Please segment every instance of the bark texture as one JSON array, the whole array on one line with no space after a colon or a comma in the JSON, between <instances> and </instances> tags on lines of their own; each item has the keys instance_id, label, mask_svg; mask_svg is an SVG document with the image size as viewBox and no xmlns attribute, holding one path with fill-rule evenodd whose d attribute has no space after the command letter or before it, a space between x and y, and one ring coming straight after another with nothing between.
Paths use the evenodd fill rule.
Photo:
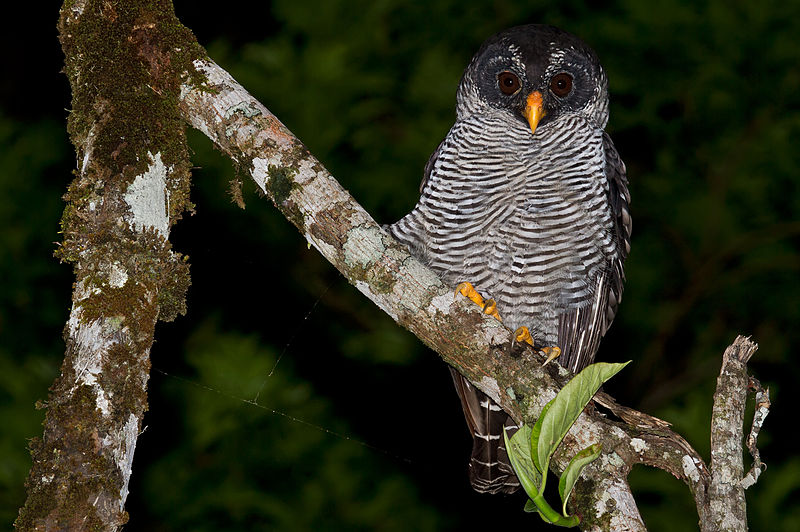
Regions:
<instances>
[{"instance_id":1,"label":"bark texture","mask_svg":"<svg viewBox=\"0 0 800 532\"><path fill-rule=\"evenodd\" d=\"M167 240L170 226L188 206L189 164L183 123L177 111L176 100L181 80L174 73L186 71L174 49L194 42L192 35L175 24L170 2L116 2L87 0L65 2L60 14L59 31L73 96L68 128L77 153L77 174L65 197L67 203L62 220L63 241L56 256L73 264L76 278L70 315L65 329L66 351L60 374L50 389L42 438L31 441L32 465L26 485L29 494L14 526L21 530L115 530L128 519L124 507L136 444L147 403L146 391L150 368L149 355L157 319L169 320L185 310L184 295L189 283L188 266L180 255L172 252Z\"/></svg>"},{"instance_id":2,"label":"bark texture","mask_svg":"<svg viewBox=\"0 0 800 532\"><path fill-rule=\"evenodd\" d=\"M749 378L747 372L746 364L758 348L757 344L746 338L740 336L725 350L713 404L711 431L711 480L708 490L708 506L701 515L703 522L703 529L730 532L747 530L745 487L743 483L744 471L742 444L744 436L743 428Z\"/></svg>"}]
</instances>

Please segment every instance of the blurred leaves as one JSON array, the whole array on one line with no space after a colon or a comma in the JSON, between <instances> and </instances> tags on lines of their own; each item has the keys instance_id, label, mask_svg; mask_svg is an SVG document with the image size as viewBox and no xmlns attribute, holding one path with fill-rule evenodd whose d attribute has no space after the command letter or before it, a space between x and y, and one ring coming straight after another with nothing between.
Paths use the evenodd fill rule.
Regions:
<instances>
[{"instance_id":1,"label":"blurred leaves","mask_svg":"<svg viewBox=\"0 0 800 532\"><path fill-rule=\"evenodd\" d=\"M375 451L329 432L334 431L349 432L344 423L332 416L327 401L316 394L310 384L293 376L290 361L282 361L271 376L267 376L275 365L276 353L261 346L257 337L222 332L213 321L199 324L186 345L186 361L194 374L190 381L169 378L164 384L172 401L183 411L180 435L182 443L147 467L144 489L159 496L149 501L148 518L165 530L251 530L255 529L314 530L335 528L347 523L348 528L371 530L405 530L412 521L418 530L437 530L442 522L435 509L421 503L409 479L384 466ZM138 528L146 518L132 514L131 526ZM249 403L258 395L258 403Z\"/></svg>"},{"instance_id":2,"label":"blurred leaves","mask_svg":"<svg viewBox=\"0 0 800 532\"><path fill-rule=\"evenodd\" d=\"M0 440L0 523L12 523L23 498L23 481L31 464L25 440L41 434L42 413L35 410L35 401L45 399L46 390L55 376L63 351L61 332L65 321L71 280L68 269L59 267L52 257L62 203L60 199L69 176L64 174L64 160L70 156L64 125L54 120L39 120L25 125L0 114L0 424L3 428Z\"/></svg>"}]
</instances>

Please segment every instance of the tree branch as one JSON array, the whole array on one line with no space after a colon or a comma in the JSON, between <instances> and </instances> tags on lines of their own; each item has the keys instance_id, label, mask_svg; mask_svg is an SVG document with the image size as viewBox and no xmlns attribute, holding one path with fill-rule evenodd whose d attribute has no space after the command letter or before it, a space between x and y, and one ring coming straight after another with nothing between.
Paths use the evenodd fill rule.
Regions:
<instances>
[{"instance_id":1,"label":"tree branch","mask_svg":"<svg viewBox=\"0 0 800 532\"><path fill-rule=\"evenodd\" d=\"M188 82L183 86L181 109L187 121L203 132L241 168L247 168L257 185L312 244L357 288L403 326L410 330L497 402L518 421L533 422L570 375L557 365L541 368L541 357L530 349L512 348L510 331L462 299L453 297L452 287L444 286L437 276L385 233L275 116L243 89L227 72L205 58L193 64L208 80L199 86ZM711 473L698 453L665 423L620 406L604 395L600 401L629 423L612 421L588 407L569 432L554 460L555 472L562 472L571 457L591 443L601 442L605 451L600 459L586 469L570 504L583 516L581 527L586 530L645 530L626 479L633 464L641 463L664 469L689 485L699 509L708 504Z\"/></svg>"},{"instance_id":2,"label":"tree branch","mask_svg":"<svg viewBox=\"0 0 800 532\"><path fill-rule=\"evenodd\" d=\"M747 398L748 380L746 365L759 346L747 338L740 336L725 351L713 403L711 434L711 480L708 490L709 505L701 510L700 515L704 530L732 531L747 530L745 488L742 481L744 473L742 446L744 416Z\"/></svg>"},{"instance_id":3,"label":"tree branch","mask_svg":"<svg viewBox=\"0 0 800 532\"><path fill-rule=\"evenodd\" d=\"M59 256L75 264L76 281L62 374L52 387L43 439L31 444L34 462L28 481L29 496L16 524L21 529L87 528L113 530L125 521L124 505L134 446L145 408L150 349L156 318L169 319L181 312L188 279L185 263L168 248L168 230L188 204L188 160L179 113L250 173L256 184L303 234L353 285L455 367L520 422L532 423L570 376L557 364L541 367L541 355L511 342L511 332L462 298L379 227L279 120L211 60L175 18L168 0L134 3L109 0L74 0L62 8L60 30L74 99L69 131L76 146L80 171L68 194L63 224L65 239ZM597 401L626 422L611 420L589 405L574 424L551 463L559 474L572 456L591 443L603 444L601 457L585 469L571 499L571 509L581 515L583 530L645 530L626 479L631 467L640 463L660 468L683 480L693 493L704 530L727 512L743 517L742 467L722 446L741 445L742 398L747 381L744 365L754 349L744 358L738 348L725 356L715 410L718 447L710 470L686 441L660 421L619 405L602 393ZM768 398L751 432L753 444L768 406ZM736 403L722 404L735 395Z\"/></svg>"}]
</instances>

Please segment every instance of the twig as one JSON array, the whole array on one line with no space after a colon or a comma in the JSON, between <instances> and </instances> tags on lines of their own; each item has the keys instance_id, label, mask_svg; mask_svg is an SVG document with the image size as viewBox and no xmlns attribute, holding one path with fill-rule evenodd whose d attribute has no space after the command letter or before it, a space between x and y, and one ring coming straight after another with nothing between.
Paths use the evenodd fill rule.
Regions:
<instances>
[{"instance_id":1,"label":"twig","mask_svg":"<svg viewBox=\"0 0 800 532\"><path fill-rule=\"evenodd\" d=\"M747 529L745 490L742 482L743 474L742 444L743 438L743 424L749 380L745 366L759 346L747 338L739 335L725 351L715 394L712 416L711 445L711 482L708 489L708 499L700 515L702 529L712 531L742 531Z\"/></svg>"}]
</instances>

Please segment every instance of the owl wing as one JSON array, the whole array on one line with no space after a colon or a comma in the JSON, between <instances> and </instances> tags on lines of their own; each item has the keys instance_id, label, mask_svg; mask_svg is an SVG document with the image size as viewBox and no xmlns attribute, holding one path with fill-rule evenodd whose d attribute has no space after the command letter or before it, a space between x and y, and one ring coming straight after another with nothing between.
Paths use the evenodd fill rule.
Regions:
<instances>
[{"instance_id":1,"label":"owl wing","mask_svg":"<svg viewBox=\"0 0 800 532\"><path fill-rule=\"evenodd\" d=\"M626 173L626 167L615 148L610 136L604 132L604 146L606 158L605 171L609 186L609 202L613 216L617 253L615 258L612 262L610 292L607 303L605 329L609 327L615 316L622 297L624 279L624 263L630 251L632 228L632 220L629 209L631 200Z\"/></svg>"},{"instance_id":2,"label":"owl wing","mask_svg":"<svg viewBox=\"0 0 800 532\"><path fill-rule=\"evenodd\" d=\"M605 155L605 175L608 185L608 200L612 215L612 228L615 245L615 251L607 266L596 278L592 303L559 316L558 345L563 350L559 362L576 373L593 361L601 339L609 327L615 316L622 297L624 278L624 262L629 253L632 222L629 209L630 199L625 166L614 146L610 136L603 132L603 144Z\"/></svg>"},{"instance_id":3,"label":"owl wing","mask_svg":"<svg viewBox=\"0 0 800 532\"><path fill-rule=\"evenodd\" d=\"M419 189L421 195L434 167L435 163L439 156L444 145L447 140L446 136L439 144L436 149L431 155L425 165L424 169L423 178L420 184Z\"/></svg>"}]
</instances>

